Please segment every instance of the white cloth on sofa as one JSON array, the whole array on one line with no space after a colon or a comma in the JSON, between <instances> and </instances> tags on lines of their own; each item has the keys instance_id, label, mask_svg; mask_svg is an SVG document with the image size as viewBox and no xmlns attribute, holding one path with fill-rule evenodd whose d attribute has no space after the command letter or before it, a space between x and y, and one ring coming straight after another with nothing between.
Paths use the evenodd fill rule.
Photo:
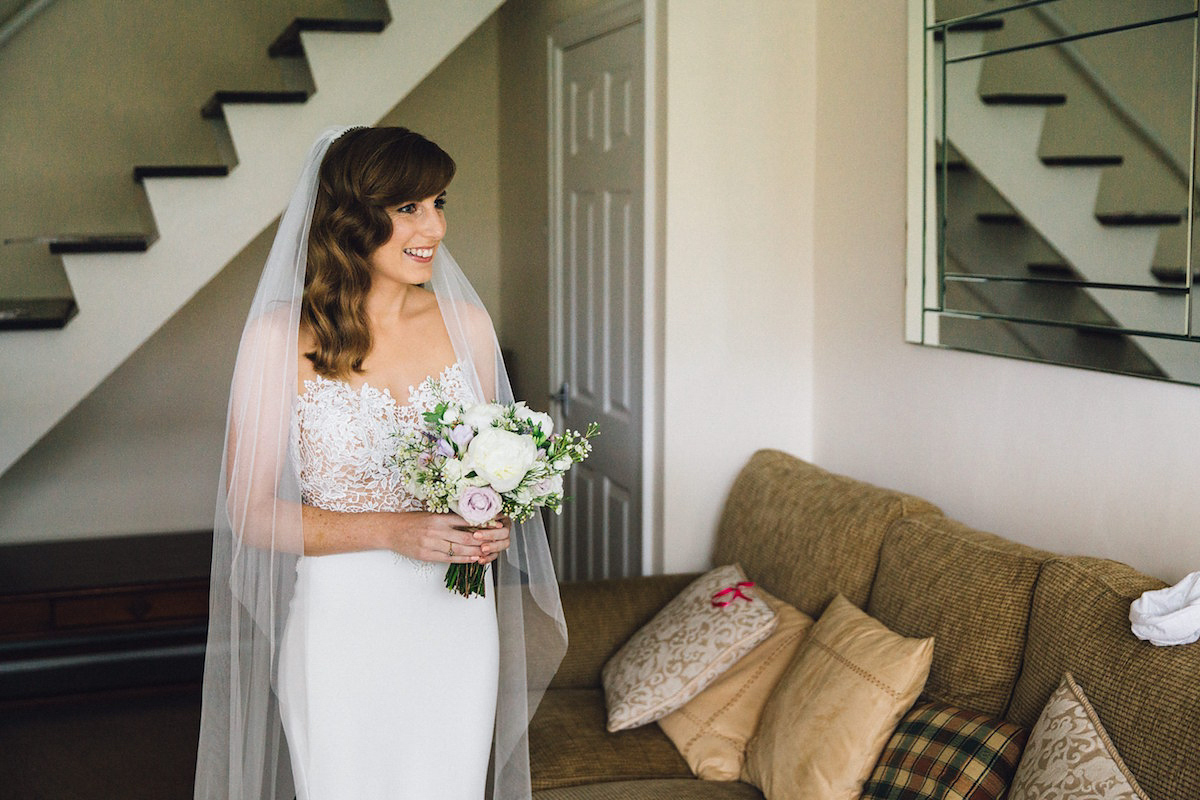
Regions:
<instances>
[{"instance_id":1,"label":"white cloth on sofa","mask_svg":"<svg viewBox=\"0 0 1200 800\"><path fill-rule=\"evenodd\" d=\"M1138 638L1159 646L1189 644L1200 639L1200 570L1190 574L1174 586L1158 590L1147 591L1131 604L1130 612L1131 630Z\"/></svg>"}]
</instances>

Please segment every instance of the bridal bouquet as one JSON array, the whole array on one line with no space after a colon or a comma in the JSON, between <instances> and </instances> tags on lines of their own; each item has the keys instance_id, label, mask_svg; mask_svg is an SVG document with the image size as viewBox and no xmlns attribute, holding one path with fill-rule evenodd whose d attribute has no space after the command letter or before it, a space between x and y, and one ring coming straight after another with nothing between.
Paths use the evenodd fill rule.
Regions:
<instances>
[{"instance_id":1,"label":"bridal bouquet","mask_svg":"<svg viewBox=\"0 0 1200 800\"><path fill-rule=\"evenodd\" d=\"M409 493L434 513L455 512L476 529L503 515L521 523L543 506L560 514L563 500L563 476L574 464L582 461L591 453L590 439L598 434L598 426L592 422L583 434L571 430L554 436L551 416L527 408L523 401L512 404L485 403L468 406L444 400L422 415L424 425L401 436L395 460ZM465 596L484 595L485 565L475 564L450 564L446 574L446 587Z\"/></svg>"}]
</instances>

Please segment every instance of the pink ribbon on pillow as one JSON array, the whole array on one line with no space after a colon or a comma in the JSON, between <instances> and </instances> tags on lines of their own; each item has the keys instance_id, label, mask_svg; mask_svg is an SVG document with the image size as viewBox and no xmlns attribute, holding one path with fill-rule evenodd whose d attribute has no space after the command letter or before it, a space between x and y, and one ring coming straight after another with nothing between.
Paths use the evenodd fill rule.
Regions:
<instances>
[{"instance_id":1,"label":"pink ribbon on pillow","mask_svg":"<svg viewBox=\"0 0 1200 800\"><path fill-rule=\"evenodd\" d=\"M753 602L753 599L741 591L744 588L755 587L755 583L751 581L742 581L716 592L713 596L711 603L713 607L724 607L729 605L739 598L746 600L748 602ZM728 595L733 595L727 600L722 600L718 599Z\"/></svg>"}]
</instances>

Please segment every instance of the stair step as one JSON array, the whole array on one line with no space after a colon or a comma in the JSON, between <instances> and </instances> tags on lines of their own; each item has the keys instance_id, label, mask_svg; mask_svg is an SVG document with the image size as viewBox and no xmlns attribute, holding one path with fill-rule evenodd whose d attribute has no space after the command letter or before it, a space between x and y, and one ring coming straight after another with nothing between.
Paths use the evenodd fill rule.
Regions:
<instances>
[{"instance_id":1,"label":"stair step","mask_svg":"<svg viewBox=\"0 0 1200 800\"><path fill-rule=\"evenodd\" d=\"M30 330L61 329L77 314L78 308L73 298L33 298L31 299L18 299L0 300L0 330Z\"/></svg>"},{"instance_id":2,"label":"stair step","mask_svg":"<svg viewBox=\"0 0 1200 800\"><path fill-rule=\"evenodd\" d=\"M970 20L965 22L953 24L947 27L952 32L984 32L997 30L1003 28L1004 24L1003 19L997 18L982 19ZM943 29L934 30L934 41L942 41L943 37Z\"/></svg>"},{"instance_id":3,"label":"stair step","mask_svg":"<svg viewBox=\"0 0 1200 800\"><path fill-rule=\"evenodd\" d=\"M52 237L48 243L52 254L87 253L145 252L155 237L143 233L141 234L127 234L65 235Z\"/></svg>"},{"instance_id":4,"label":"stair step","mask_svg":"<svg viewBox=\"0 0 1200 800\"><path fill-rule=\"evenodd\" d=\"M346 19L299 17L292 21L267 49L270 57L296 57L304 55L300 32L308 31L358 33L380 33L386 26L389 20L381 19Z\"/></svg>"},{"instance_id":5,"label":"stair step","mask_svg":"<svg viewBox=\"0 0 1200 800\"><path fill-rule=\"evenodd\" d=\"M995 93L980 94L981 101L989 105L1038 106L1054 106L1066 104L1066 95L1057 93L1032 93L999 92Z\"/></svg>"},{"instance_id":6,"label":"stair step","mask_svg":"<svg viewBox=\"0 0 1200 800\"><path fill-rule=\"evenodd\" d=\"M212 164L208 165L144 165L134 167L133 177L136 182L140 183L146 178L197 177L223 177L229 175L230 167L224 164Z\"/></svg>"},{"instance_id":7,"label":"stair step","mask_svg":"<svg viewBox=\"0 0 1200 800\"><path fill-rule=\"evenodd\" d=\"M1068 264L1060 262L1033 262L1026 265L1027 269L1032 273L1042 276L1050 277L1073 278L1078 278L1079 276L1072 267Z\"/></svg>"},{"instance_id":8,"label":"stair step","mask_svg":"<svg viewBox=\"0 0 1200 800\"><path fill-rule=\"evenodd\" d=\"M1120 212L1116 213L1097 213L1096 217L1103 225L1128 227L1133 226L1152 226L1175 225L1180 224L1184 218L1183 214L1171 212Z\"/></svg>"},{"instance_id":9,"label":"stair step","mask_svg":"<svg viewBox=\"0 0 1200 800\"><path fill-rule=\"evenodd\" d=\"M1156 265L1151 267L1151 273L1153 277L1161 282L1178 285L1184 285L1186 281L1186 268L1183 266L1172 266ZM1196 275L1197 282L1200 282L1200 270Z\"/></svg>"},{"instance_id":10,"label":"stair step","mask_svg":"<svg viewBox=\"0 0 1200 800\"><path fill-rule=\"evenodd\" d=\"M1022 219L1017 213L997 212L981 212L976 214L977 221L984 224L1011 225L1020 225L1024 223Z\"/></svg>"},{"instance_id":11,"label":"stair step","mask_svg":"<svg viewBox=\"0 0 1200 800\"><path fill-rule=\"evenodd\" d=\"M211 119L224 117L223 106L227 104L301 104L307 101L310 93L300 90L221 90L214 93L201 109L202 117Z\"/></svg>"},{"instance_id":12,"label":"stair step","mask_svg":"<svg viewBox=\"0 0 1200 800\"><path fill-rule=\"evenodd\" d=\"M1055 156L1041 156L1040 159L1044 165L1053 167L1062 166L1068 167L1077 166L1120 166L1123 162L1123 157L1119 155L1059 155Z\"/></svg>"}]
</instances>

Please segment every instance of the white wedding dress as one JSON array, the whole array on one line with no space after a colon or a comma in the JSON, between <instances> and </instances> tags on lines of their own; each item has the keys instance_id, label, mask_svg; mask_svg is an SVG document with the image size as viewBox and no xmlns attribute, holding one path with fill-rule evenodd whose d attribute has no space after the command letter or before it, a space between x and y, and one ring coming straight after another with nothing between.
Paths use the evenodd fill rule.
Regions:
<instances>
[{"instance_id":1,"label":"white wedding dress","mask_svg":"<svg viewBox=\"0 0 1200 800\"><path fill-rule=\"evenodd\" d=\"M481 800L484 796L496 703L499 654L495 607L492 596L465 598L444 588L445 565L412 560L386 550L301 558L280 654L278 686L281 712L299 800ZM420 503L406 493L390 461L396 431L417 425L421 413L435 406L437 393L467 403L475 401L459 363L410 390L409 404L401 405L387 391L320 378L308 382L296 401L292 435L304 503L336 511L419 511Z\"/></svg>"}]
</instances>

